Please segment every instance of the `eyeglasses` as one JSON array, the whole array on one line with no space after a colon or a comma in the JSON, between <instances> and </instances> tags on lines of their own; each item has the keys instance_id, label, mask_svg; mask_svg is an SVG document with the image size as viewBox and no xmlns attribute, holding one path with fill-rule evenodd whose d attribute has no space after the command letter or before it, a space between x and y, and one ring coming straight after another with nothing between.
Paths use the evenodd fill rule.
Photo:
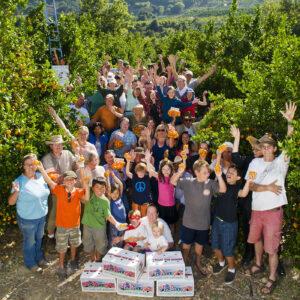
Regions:
<instances>
[{"instance_id":1,"label":"eyeglasses","mask_svg":"<svg viewBox=\"0 0 300 300\"><path fill-rule=\"evenodd\" d=\"M68 201L70 204L71 200L71 192L68 192Z\"/></svg>"},{"instance_id":2,"label":"eyeglasses","mask_svg":"<svg viewBox=\"0 0 300 300\"><path fill-rule=\"evenodd\" d=\"M132 215L128 218L131 220L140 220L140 216L138 215Z\"/></svg>"},{"instance_id":3,"label":"eyeglasses","mask_svg":"<svg viewBox=\"0 0 300 300\"><path fill-rule=\"evenodd\" d=\"M261 146L261 149L266 150L268 150L274 147L271 145L267 145L269 146Z\"/></svg>"},{"instance_id":4,"label":"eyeglasses","mask_svg":"<svg viewBox=\"0 0 300 300\"><path fill-rule=\"evenodd\" d=\"M157 129L157 132L165 132L165 130L163 129Z\"/></svg>"},{"instance_id":5,"label":"eyeglasses","mask_svg":"<svg viewBox=\"0 0 300 300\"><path fill-rule=\"evenodd\" d=\"M255 152L260 151L260 149L252 148L252 151Z\"/></svg>"}]
</instances>

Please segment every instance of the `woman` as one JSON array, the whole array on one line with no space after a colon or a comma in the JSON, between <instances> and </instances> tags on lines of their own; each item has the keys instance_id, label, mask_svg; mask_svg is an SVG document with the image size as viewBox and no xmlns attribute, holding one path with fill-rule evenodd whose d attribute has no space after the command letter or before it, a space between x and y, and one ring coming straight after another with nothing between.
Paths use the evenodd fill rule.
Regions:
<instances>
[{"instance_id":1,"label":"woman","mask_svg":"<svg viewBox=\"0 0 300 300\"><path fill-rule=\"evenodd\" d=\"M130 151L130 150L135 148L137 144L137 140L135 134L131 131L129 129L129 119L125 117L121 119L120 125L120 129L114 131L111 135L111 137L108 146L109 149L113 149L115 152L117 157L123 158L125 153Z\"/></svg>"},{"instance_id":2,"label":"woman","mask_svg":"<svg viewBox=\"0 0 300 300\"><path fill-rule=\"evenodd\" d=\"M158 171L159 167L160 161L164 159L164 154L166 150L169 150L174 147L174 139L170 139L166 136L168 136L168 130L166 125L161 124L157 126L154 137L154 141L152 149L152 154L155 160L154 163L155 170Z\"/></svg>"},{"instance_id":3,"label":"woman","mask_svg":"<svg viewBox=\"0 0 300 300\"><path fill-rule=\"evenodd\" d=\"M126 100L124 116L128 117L133 115L133 107L134 107L139 104L138 96L140 95L140 90L141 92L140 86L136 86L141 83L137 81L134 81L133 70L130 68L126 74L125 73L127 80L128 78L128 87L126 95Z\"/></svg>"},{"instance_id":4,"label":"woman","mask_svg":"<svg viewBox=\"0 0 300 300\"><path fill-rule=\"evenodd\" d=\"M84 166L85 164L84 171L85 175L90 178L90 186L92 186L92 182L94 178L100 177L104 177L105 171L104 167L103 166L99 166L99 157L97 153L93 151L89 151L85 154L84 161ZM77 176L77 186L81 187L80 173L80 169L76 170Z\"/></svg>"},{"instance_id":5,"label":"woman","mask_svg":"<svg viewBox=\"0 0 300 300\"><path fill-rule=\"evenodd\" d=\"M148 100L149 106L149 115L155 122L155 124L157 124L161 123L162 119L162 105L161 100L158 99L156 94L155 90L153 90L149 92Z\"/></svg>"},{"instance_id":6,"label":"woman","mask_svg":"<svg viewBox=\"0 0 300 300\"><path fill-rule=\"evenodd\" d=\"M65 133L72 139L72 144L73 152L76 154L84 156L87 151L97 151L94 145L88 142L87 141L89 134L89 129L85 126L80 126L78 131L77 134L77 139L73 136L71 132L67 129L64 123L57 114L55 110L51 107L49 109L49 113L53 116L57 123L60 128L64 129Z\"/></svg>"},{"instance_id":7,"label":"woman","mask_svg":"<svg viewBox=\"0 0 300 300\"><path fill-rule=\"evenodd\" d=\"M189 151L188 154L188 159L193 155L191 154L197 150L196 147L192 141L190 140L190 136L188 132L184 131L180 136L178 140L178 143L176 147L176 151L175 151L176 156L181 156L181 152L185 149L183 148L187 146Z\"/></svg>"},{"instance_id":8,"label":"woman","mask_svg":"<svg viewBox=\"0 0 300 300\"><path fill-rule=\"evenodd\" d=\"M93 131L89 133L89 142L95 145L97 152L102 163L103 161L104 163L104 153L107 149L108 136L104 135L104 129L101 123L99 122L97 122L92 126L91 131Z\"/></svg>"},{"instance_id":9,"label":"woman","mask_svg":"<svg viewBox=\"0 0 300 300\"><path fill-rule=\"evenodd\" d=\"M145 115L145 113L143 105L139 104L134 107L133 108L133 115L129 117L130 122L132 130L136 135L138 137L140 136L141 132L141 130L147 126L147 118Z\"/></svg>"},{"instance_id":10,"label":"woman","mask_svg":"<svg viewBox=\"0 0 300 300\"><path fill-rule=\"evenodd\" d=\"M41 247L47 212L48 214L48 198L50 191L41 174L36 172L37 168L35 161L38 157L34 154L28 154L23 159L23 163L24 173L17 178L12 184L12 192L8 200L8 205L17 205L17 218L18 224L23 236L23 253L25 266L33 272L42 273L41 267L43 267L47 265L42 252Z\"/></svg>"}]
</instances>

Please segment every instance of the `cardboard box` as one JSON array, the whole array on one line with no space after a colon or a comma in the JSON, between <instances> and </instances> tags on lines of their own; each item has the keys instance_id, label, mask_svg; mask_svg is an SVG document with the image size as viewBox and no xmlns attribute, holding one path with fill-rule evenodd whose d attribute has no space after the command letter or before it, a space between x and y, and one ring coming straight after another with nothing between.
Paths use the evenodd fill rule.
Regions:
<instances>
[{"instance_id":1,"label":"cardboard box","mask_svg":"<svg viewBox=\"0 0 300 300\"><path fill-rule=\"evenodd\" d=\"M155 289L153 280L149 280L146 272L143 273L143 274L137 282L138 283L134 283L126 280L121 279L117 279L117 294L129 296L142 297L154 297L154 291Z\"/></svg>"},{"instance_id":2,"label":"cardboard box","mask_svg":"<svg viewBox=\"0 0 300 300\"><path fill-rule=\"evenodd\" d=\"M159 256L156 252L147 253L146 262L147 268L148 278L154 280L158 280L162 279L169 278L173 279L178 278L184 279L185 273L185 264L182 255L180 251L168 251L170 252L165 252Z\"/></svg>"},{"instance_id":3,"label":"cardboard box","mask_svg":"<svg viewBox=\"0 0 300 300\"><path fill-rule=\"evenodd\" d=\"M102 263L87 263L85 266L80 278L81 279L81 283L82 291L87 292L116 292L116 281L115 279L104 274L103 275L103 270Z\"/></svg>"},{"instance_id":4,"label":"cardboard box","mask_svg":"<svg viewBox=\"0 0 300 300\"><path fill-rule=\"evenodd\" d=\"M191 267L186 267L185 270L185 278L183 279L175 279L171 281L169 280L158 280L156 284L156 288L157 296L168 297L193 297L194 295L194 280Z\"/></svg>"},{"instance_id":5,"label":"cardboard box","mask_svg":"<svg viewBox=\"0 0 300 300\"><path fill-rule=\"evenodd\" d=\"M125 250L121 248L113 247L109 251L104 257L102 261L103 265L103 270L104 274L122 279L128 280L130 281L137 282L140 277L143 273L145 261L145 255L133 251Z\"/></svg>"}]
</instances>

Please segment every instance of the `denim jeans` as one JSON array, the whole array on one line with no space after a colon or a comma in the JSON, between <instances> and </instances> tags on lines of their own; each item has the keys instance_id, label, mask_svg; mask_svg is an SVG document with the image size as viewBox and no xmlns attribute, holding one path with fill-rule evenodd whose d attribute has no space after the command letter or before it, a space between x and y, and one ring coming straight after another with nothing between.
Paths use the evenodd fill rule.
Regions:
<instances>
[{"instance_id":1,"label":"denim jeans","mask_svg":"<svg viewBox=\"0 0 300 300\"><path fill-rule=\"evenodd\" d=\"M46 216L42 217L42 218L30 220L21 218L18 214L17 217L18 225L22 233L23 237L23 249L24 263L26 267L30 269L37 266L38 263L44 260L44 256L41 250L41 245L44 232L45 223L46 219Z\"/></svg>"}]
</instances>

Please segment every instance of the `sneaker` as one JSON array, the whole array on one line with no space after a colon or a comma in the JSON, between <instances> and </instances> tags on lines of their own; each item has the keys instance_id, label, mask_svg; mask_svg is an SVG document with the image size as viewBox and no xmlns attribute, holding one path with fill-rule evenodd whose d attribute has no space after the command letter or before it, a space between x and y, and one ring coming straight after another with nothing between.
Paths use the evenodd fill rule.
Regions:
<instances>
[{"instance_id":1,"label":"sneaker","mask_svg":"<svg viewBox=\"0 0 300 300\"><path fill-rule=\"evenodd\" d=\"M42 274L43 273L43 269L38 266L34 267L29 270L34 273Z\"/></svg>"},{"instance_id":2,"label":"sneaker","mask_svg":"<svg viewBox=\"0 0 300 300\"><path fill-rule=\"evenodd\" d=\"M229 271L227 271L225 278L225 283L227 284L231 284L234 280L236 276L236 270L234 273Z\"/></svg>"},{"instance_id":3,"label":"sneaker","mask_svg":"<svg viewBox=\"0 0 300 300\"><path fill-rule=\"evenodd\" d=\"M76 260L72 261L71 259L70 264L70 266L71 270L75 272L76 271L79 269L79 266L77 261Z\"/></svg>"},{"instance_id":4,"label":"sneaker","mask_svg":"<svg viewBox=\"0 0 300 300\"><path fill-rule=\"evenodd\" d=\"M43 260L39 262L38 265L40 268L45 268L49 266L49 262L47 260Z\"/></svg>"},{"instance_id":5,"label":"sneaker","mask_svg":"<svg viewBox=\"0 0 300 300\"><path fill-rule=\"evenodd\" d=\"M64 268L59 268L58 271L58 276L60 281L62 281L66 279L67 277L66 269Z\"/></svg>"},{"instance_id":6,"label":"sneaker","mask_svg":"<svg viewBox=\"0 0 300 300\"><path fill-rule=\"evenodd\" d=\"M218 263L216 263L213 267L213 274L216 275L220 273L227 267L227 264L226 261L224 266L222 266Z\"/></svg>"}]
</instances>

